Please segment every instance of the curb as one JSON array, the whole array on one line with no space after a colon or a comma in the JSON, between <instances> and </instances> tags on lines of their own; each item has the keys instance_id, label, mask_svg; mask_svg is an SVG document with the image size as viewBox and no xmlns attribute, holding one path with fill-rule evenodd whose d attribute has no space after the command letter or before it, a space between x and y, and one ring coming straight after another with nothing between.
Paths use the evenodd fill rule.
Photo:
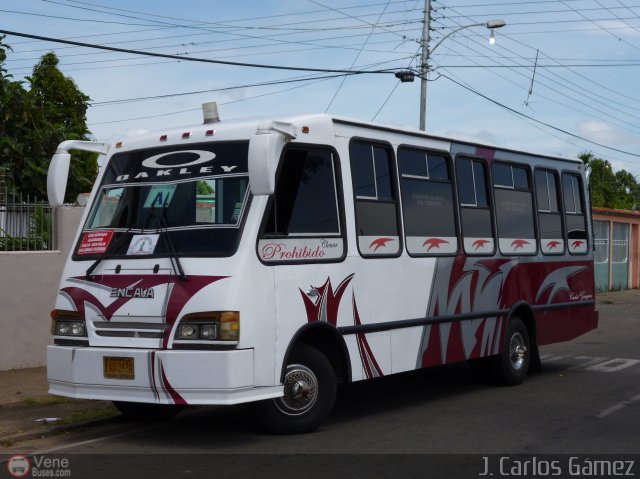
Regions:
<instances>
[{"instance_id":1,"label":"curb","mask_svg":"<svg viewBox=\"0 0 640 479\"><path fill-rule=\"evenodd\" d=\"M99 419L84 421L76 423L57 426L45 431L36 431L16 434L3 437L2 439L16 443L34 439L39 439L64 433L90 426L98 426L110 423L123 417L119 414L116 414L104 417ZM0 453L3 451L0 448Z\"/></svg>"}]
</instances>

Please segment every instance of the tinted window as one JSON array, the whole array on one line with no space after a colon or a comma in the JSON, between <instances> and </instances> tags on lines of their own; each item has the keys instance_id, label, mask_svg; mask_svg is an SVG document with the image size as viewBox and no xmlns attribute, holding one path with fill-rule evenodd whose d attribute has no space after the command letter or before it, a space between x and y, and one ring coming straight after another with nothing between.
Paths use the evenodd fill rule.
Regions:
<instances>
[{"instance_id":1,"label":"tinted window","mask_svg":"<svg viewBox=\"0 0 640 479\"><path fill-rule=\"evenodd\" d=\"M539 233L541 241L541 249L544 254L560 254L564 253L565 249L564 235L562 229L562 218L559 212L559 207L557 193L557 175L554 171L538 169L535 173L535 188L538 207L538 217Z\"/></svg>"},{"instance_id":2,"label":"tinted window","mask_svg":"<svg viewBox=\"0 0 640 479\"><path fill-rule=\"evenodd\" d=\"M535 180L536 194L538 205L538 211L550 211L550 207L549 194L547 182L547 172L543 170L538 170L535 174Z\"/></svg>"},{"instance_id":3,"label":"tinted window","mask_svg":"<svg viewBox=\"0 0 640 479\"><path fill-rule=\"evenodd\" d=\"M514 188L517 189L525 190L529 189L528 177L527 170L524 168L516 167L512 167L513 176L514 182Z\"/></svg>"},{"instance_id":4,"label":"tinted window","mask_svg":"<svg viewBox=\"0 0 640 479\"><path fill-rule=\"evenodd\" d=\"M452 189L450 184L416 180L417 179L403 179L401 182L402 204L405 227L405 235L410 236L455 236L455 221L453 209L453 198Z\"/></svg>"},{"instance_id":5,"label":"tinted window","mask_svg":"<svg viewBox=\"0 0 640 479\"><path fill-rule=\"evenodd\" d=\"M528 172L527 168L509 164L499 162L495 162L492 167L493 182L494 186L509 188L520 190L529 190Z\"/></svg>"},{"instance_id":6,"label":"tinted window","mask_svg":"<svg viewBox=\"0 0 640 479\"><path fill-rule=\"evenodd\" d=\"M504 254L534 254L537 250L537 244L535 238L535 219L532 194L529 187L528 174L528 168L496 162L492 166L496 215L500 251ZM512 178L509 185L508 177Z\"/></svg>"},{"instance_id":7,"label":"tinted window","mask_svg":"<svg viewBox=\"0 0 640 479\"><path fill-rule=\"evenodd\" d=\"M386 148L361 142L353 142L350 148L352 171L353 186L356 197L361 198L370 198L378 200L393 200L391 184L392 182L390 171L389 158L389 153Z\"/></svg>"},{"instance_id":8,"label":"tinted window","mask_svg":"<svg viewBox=\"0 0 640 479\"><path fill-rule=\"evenodd\" d=\"M565 211L568 213L576 213L581 214L583 211L582 205L581 182L577 175L569 174L563 174L563 189L565 205Z\"/></svg>"},{"instance_id":9,"label":"tinted window","mask_svg":"<svg viewBox=\"0 0 640 479\"><path fill-rule=\"evenodd\" d=\"M461 204L477 206L475 186L474 181L473 162L470 160L458 160L456 168L457 172L458 192Z\"/></svg>"},{"instance_id":10,"label":"tinted window","mask_svg":"<svg viewBox=\"0 0 640 479\"><path fill-rule=\"evenodd\" d=\"M559 215L554 215L546 213L539 214L539 218L540 238L545 239L559 239L563 238L561 216Z\"/></svg>"},{"instance_id":11,"label":"tinted window","mask_svg":"<svg viewBox=\"0 0 640 479\"><path fill-rule=\"evenodd\" d=\"M491 254L495 251L492 213L488 199L486 177L487 179L485 160L460 158L456 160L456 171L464 250L468 255L479 254Z\"/></svg>"},{"instance_id":12,"label":"tinted window","mask_svg":"<svg viewBox=\"0 0 640 479\"><path fill-rule=\"evenodd\" d=\"M301 234L336 234L340 233L333 161L332 155L329 151L319 150L303 150L291 149L286 153L281 169L276 189L271 206L265 233L286 235Z\"/></svg>"},{"instance_id":13,"label":"tinted window","mask_svg":"<svg viewBox=\"0 0 640 479\"><path fill-rule=\"evenodd\" d=\"M562 178L566 234L569 252L573 254L586 254L588 251L588 241L586 227L586 219L584 214L583 201L583 190L581 178L578 175L569 173L563 173Z\"/></svg>"},{"instance_id":14,"label":"tinted window","mask_svg":"<svg viewBox=\"0 0 640 479\"><path fill-rule=\"evenodd\" d=\"M513 187L513 179L510 165L505 164L501 163L494 163L492 168L493 184L496 186Z\"/></svg>"},{"instance_id":15,"label":"tinted window","mask_svg":"<svg viewBox=\"0 0 640 479\"><path fill-rule=\"evenodd\" d=\"M370 143L363 141L355 141L350 144L350 160L355 200L356 224L359 251L363 255L396 255L400 253L400 243L397 213L397 198L393 175L392 158L391 150L385 146Z\"/></svg>"},{"instance_id":16,"label":"tinted window","mask_svg":"<svg viewBox=\"0 0 640 479\"><path fill-rule=\"evenodd\" d=\"M449 179L449 171L447 159L443 156L407 148L400 148L398 153L402 206L405 229L406 247L410 254L418 255L425 254L449 254L457 252L457 242L453 198L453 187Z\"/></svg>"},{"instance_id":17,"label":"tinted window","mask_svg":"<svg viewBox=\"0 0 640 479\"><path fill-rule=\"evenodd\" d=\"M527 192L523 192L504 189L496 189L495 193L497 223L498 225L498 235L502 238L534 238L533 213L531 194Z\"/></svg>"},{"instance_id":18,"label":"tinted window","mask_svg":"<svg viewBox=\"0 0 640 479\"><path fill-rule=\"evenodd\" d=\"M354 193L357 197L376 197L375 177L372 158L372 146L361 143L353 143L350 152L351 156L352 174Z\"/></svg>"}]
</instances>

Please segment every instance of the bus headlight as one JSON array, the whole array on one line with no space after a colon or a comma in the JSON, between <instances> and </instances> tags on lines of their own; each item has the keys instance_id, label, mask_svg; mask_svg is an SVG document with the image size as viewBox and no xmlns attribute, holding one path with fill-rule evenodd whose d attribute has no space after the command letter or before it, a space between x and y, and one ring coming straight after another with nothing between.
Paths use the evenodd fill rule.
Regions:
<instances>
[{"instance_id":1,"label":"bus headlight","mask_svg":"<svg viewBox=\"0 0 640 479\"><path fill-rule=\"evenodd\" d=\"M239 312L235 311L224 311L222 312L196 313L187 315L181 320L180 324L176 329L174 340L179 341L238 341L240 328L239 319Z\"/></svg>"},{"instance_id":2,"label":"bus headlight","mask_svg":"<svg viewBox=\"0 0 640 479\"><path fill-rule=\"evenodd\" d=\"M51 312L52 322L52 333L54 336L77 337L87 337L87 333L84 319L81 316L78 312L57 310Z\"/></svg>"}]
</instances>

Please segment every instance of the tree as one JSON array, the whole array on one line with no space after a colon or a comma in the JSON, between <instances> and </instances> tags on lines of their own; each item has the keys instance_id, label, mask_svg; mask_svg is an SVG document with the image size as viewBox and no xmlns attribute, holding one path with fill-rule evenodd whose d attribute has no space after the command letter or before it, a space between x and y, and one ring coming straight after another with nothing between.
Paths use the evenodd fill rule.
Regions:
<instances>
[{"instance_id":1,"label":"tree","mask_svg":"<svg viewBox=\"0 0 640 479\"><path fill-rule=\"evenodd\" d=\"M619 209L629 209L640 200L640 188L634 176L624 170L619 171L614 173L612 166L609 161L596 157L592 152L585 152L578 156L591 171L590 179L589 183L591 196L592 206L598 206Z\"/></svg>"},{"instance_id":2,"label":"tree","mask_svg":"<svg viewBox=\"0 0 640 479\"><path fill-rule=\"evenodd\" d=\"M0 38L0 103L3 107L0 117L0 166L5 167L9 186L23 193L43 198L46 194L46 178L49 162L59 143L65 140L86 139L90 133L86 124L86 114L90 98L79 90L74 81L58 70L58 57L53 52L45 54L35 66L32 75L26 79L27 88L20 81L14 81L4 68L7 48ZM97 154L82 152L73 154L67 189L66 201L74 202L78 194L89 190L97 174Z\"/></svg>"}]
</instances>

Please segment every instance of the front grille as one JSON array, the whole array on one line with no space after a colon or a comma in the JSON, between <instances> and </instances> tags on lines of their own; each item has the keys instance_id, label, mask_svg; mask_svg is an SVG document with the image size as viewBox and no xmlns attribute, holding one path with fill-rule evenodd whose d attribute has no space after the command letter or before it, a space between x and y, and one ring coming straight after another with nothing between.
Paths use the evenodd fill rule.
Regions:
<instances>
[{"instance_id":1,"label":"front grille","mask_svg":"<svg viewBox=\"0 0 640 479\"><path fill-rule=\"evenodd\" d=\"M163 323L122 322L95 321L93 324L98 336L107 337L121 337L144 338L163 338L170 325Z\"/></svg>"}]
</instances>

